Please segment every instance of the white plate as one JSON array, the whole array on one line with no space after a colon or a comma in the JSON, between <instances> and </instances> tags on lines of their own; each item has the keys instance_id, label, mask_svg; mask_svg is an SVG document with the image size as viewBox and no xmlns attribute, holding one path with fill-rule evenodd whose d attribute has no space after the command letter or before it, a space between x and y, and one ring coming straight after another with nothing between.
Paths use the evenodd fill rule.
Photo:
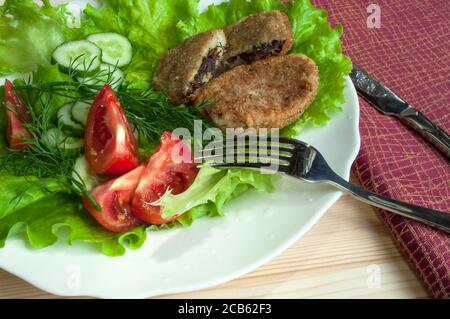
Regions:
<instances>
[{"instance_id":1,"label":"white plate","mask_svg":"<svg viewBox=\"0 0 450 319\"><path fill-rule=\"evenodd\" d=\"M204 218L195 222L191 228L181 228L156 233L150 232L147 241L139 251L127 251L126 256L113 258L104 256L90 246L79 243L69 247L62 241L44 250L36 250L29 247L22 238L10 238L0 253L0 267L45 291L61 296L91 296L107 298L139 298L197 290L220 284L240 276L260 266L280 253L305 233L342 194L328 185L311 185L283 176L275 193L265 194L251 191L232 201L226 208L226 216L221 218ZM335 114L329 125L321 128L310 128L303 131L300 138L318 148L335 171L345 178L349 178L351 165L359 151L360 141L358 126L359 118L359 105L355 88L347 77L346 100L343 113Z\"/></svg>"}]
</instances>

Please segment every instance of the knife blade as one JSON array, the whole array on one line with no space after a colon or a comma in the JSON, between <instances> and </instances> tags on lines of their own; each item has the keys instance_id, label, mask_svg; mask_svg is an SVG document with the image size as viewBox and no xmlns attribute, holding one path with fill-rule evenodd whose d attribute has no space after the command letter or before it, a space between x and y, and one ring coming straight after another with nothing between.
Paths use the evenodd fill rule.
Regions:
<instances>
[{"instance_id":1,"label":"knife blade","mask_svg":"<svg viewBox=\"0 0 450 319\"><path fill-rule=\"evenodd\" d=\"M384 114L396 117L403 123L419 133L423 138L429 142L445 155L450 160L450 137L443 129L436 125L418 110L414 108L384 85L379 82L358 66L354 65L350 77L358 92L379 111Z\"/></svg>"}]
</instances>

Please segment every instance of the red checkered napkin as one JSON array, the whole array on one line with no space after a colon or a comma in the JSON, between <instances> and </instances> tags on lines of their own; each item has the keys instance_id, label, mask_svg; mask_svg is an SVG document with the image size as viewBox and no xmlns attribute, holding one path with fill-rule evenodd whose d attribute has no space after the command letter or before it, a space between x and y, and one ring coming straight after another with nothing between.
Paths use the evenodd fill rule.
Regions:
<instances>
[{"instance_id":1,"label":"red checkered napkin","mask_svg":"<svg viewBox=\"0 0 450 319\"><path fill-rule=\"evenodd\" d=\"M450 24L449 16L450 6L449 0L416 0L336 1L316 0L314 5L328 9L332 24L340 23L344 25L344 49L354 62L374 76L448 132L450 132ZM395 119L381 114L361 98L361 122L360 127L362 142L361 151L354 166L354 171L364 187L379 194L438 210L450 212L450 163L430 145ZM450 236L446 233L393 214L380 210L380 215L409 261L436 298L450 298ZM381 28L369 28L367 24L368 6L373 3L381 10Z\"/></svg>"}]
</instances>

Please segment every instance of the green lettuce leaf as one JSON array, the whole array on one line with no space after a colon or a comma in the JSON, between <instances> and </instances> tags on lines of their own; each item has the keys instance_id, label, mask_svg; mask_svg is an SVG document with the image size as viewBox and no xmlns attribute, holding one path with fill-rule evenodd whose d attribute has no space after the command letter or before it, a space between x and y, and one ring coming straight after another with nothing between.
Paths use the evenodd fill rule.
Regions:
<instances>
[{"instance_id":1,"label":"green lettuce leaf","mask_svg":"<svg viewBox=\"0 0 450 319\"><path fill-rule=\"evenodd\" d=\"M39 179L33 176L11 176L4 173L0 173L0 177L1 181L0 186L0 220L15 212L52 194L53 193L63 191L62 185L55 179Z\"/></svg>"},{"instance_id":2,"label":"green lettuce leaf","mask_svg":"<svg viewBox=\"0 0 450 319\"><path fill-rule=\"evenodd\" d=\"M33 74L33 80L35 83L56 82L68 82L72 81L68 75L61 72L58 65L57 64L53 65L38 65L36 70ZM49 119L56 120L56 115L59 109L66 104L73 102L73 98L55 94L43 93L35 103L35 108L39 113L42 109L42 103L45 103L49 105L48 111L48 115ZM75 94L71 93L70 95L72 96Z\"/></svg>"},{"instance_id":3,"label":"green lettuce leaf","mask_svg":"<svg viewBox=\"0 0 450 319\"><path fill-rule=\"evenodd\" d=\"M237 196L249 188L253 188L262 192L271 192L274 190L273 181L274 175L263 175L247 170L221 170L205 165L200 171L194 182L188 190L178 195L174 195L168 192L158 201L163 208L163 212L162 216L165 218L171 217L182 211L187 211L197 207L197 211L191 212L190 216L198 216L200 212L206 211L209 216L219 216L223 215L223 206L231 199Z\"/></svg>"},{"instance_id":4,"label":"green lettuce leaf","mask_svg":"<svg viewBox=\"0 0 450 319\"><path fill-rule=\"evenodd\" d=\"M42 6L38 6L31 0L6 0L3 6L0 7L0 76L6 75L17 72L26 73L35 70L38 64L42 64L47 65L51 64L51 54L55 48L66 41L79 37L79 29L69 27L68 22L72 18L67 10L65 6L52 7L49 0L44 0Z\"/></svg>"},{"instance_id":5,"label":"green lettuce leaf","mask_svg":"<svg viewBox=\"0 0 450 319\"><path fill-rule=\"evenodd\" d=\"M124 83L132 87L144 88L148 87L153 71L161 57L171 48L182 41L182 35L177 28L178 21L197 14L197 1L193 0L182 1L176 0L157 1L153 0L122 0L118 1L107 1L100 9L89 5L85 10L86 18L83 22L83 29L85 36L93 33L104 32L115 32L126 36L132 44L134 55L132 61L124 70L125 76Z\"/></svg>"},{"instance_id":6,"label":"green lettuce leaf","mask_svg":"<svg viewBox=\"0 0 450 319\"><path fill-rule=\"evenodd\" d=\"M143 226L123 234L117 234L107 231L96 222L83 207L80 201L76 196L65 194L58 181L50 179L42 180L32 177L19 177L0 175L2 181L0 185L0 247L4 247L7 237L24 231L33 248L44 248L54 244L63 233L60 229L65 228L67 236L67 243L72 244L75 240L99 245L102 252L109 256L119 256L124 254L126 247L137 249L141 247L146 238L146 232Z\"/></svg>"}]
</instances>

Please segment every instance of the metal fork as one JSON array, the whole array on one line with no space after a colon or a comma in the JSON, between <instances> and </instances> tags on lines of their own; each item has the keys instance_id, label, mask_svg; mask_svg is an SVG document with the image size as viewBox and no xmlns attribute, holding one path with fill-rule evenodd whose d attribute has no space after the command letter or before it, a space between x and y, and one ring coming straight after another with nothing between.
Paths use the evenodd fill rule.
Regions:
<instances>
[{"instance_id":1,"label":"metal fork","mask_svg":"<svg viewBox=\"0 0 450 319\"><path fill-rule=\"evenodd\" d=\"M418 206L376 194L348 182L334 172L329 166L320 152L312 146L298 140L287 138L278 138L274 140L270 138L265 138L269 150L277 156L261 154L261 145L237 138L233 139L210 144L204 149L202 155L196 158L196 162L211 161L210 165L217 168L235 168L265 170L288 175L310 183L327 183L351 194L357 199L369 204L440 229L450 233L450 214ZM217 150L219 145L225 145L220 148L222 154L210 155L213 149ZM227 158L223 161L223 150Z\"/></svg>"}]
</instances>

